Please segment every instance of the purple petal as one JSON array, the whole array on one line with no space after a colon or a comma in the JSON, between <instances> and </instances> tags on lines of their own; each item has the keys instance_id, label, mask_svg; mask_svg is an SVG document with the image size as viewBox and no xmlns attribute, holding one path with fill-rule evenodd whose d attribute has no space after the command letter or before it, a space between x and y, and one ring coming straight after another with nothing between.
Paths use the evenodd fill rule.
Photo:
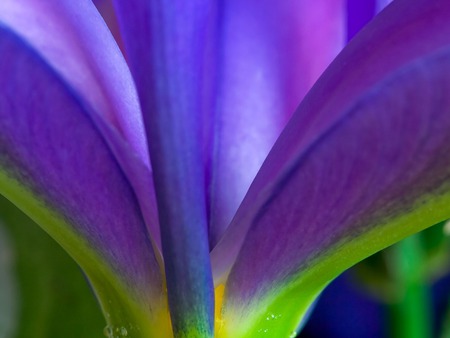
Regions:
<instances>
[{"instance_id":1,"label":"purple petal","mask_svg":"<svg viewBox=\"0 0 450 338\"><path fill-rule=\"evenodd\" d=\"M218 277L227 271L233 263L251 224L243 219L252 215L266 198L276 181L292 160L307 150L317 139L339 121L359 97L368 89L403 65L420 57L438 50L450 40L450 28L447 24L449 7L442 0L429 4L424 0L416 1L413 7L405 0L400 0L388 7L367 26L352 41L334 61L306 97L275 145L265 163L259 172L238 211L236 218L242 219L233 221L222 240L212 253L214 276Z\"/></svg>"},{"instance_id":2,"label":"purple petal","mask_svg":"<svg viewBox=\"0 0 450 338\"><path fill-rule=\"evenodd\" d=\"M220 61L218 65L218 99L215 120L212 153L212 175L210 203L210 240L213 247L218 240L230 222L263 161L293 112L306 93L343 46L345 38L345 3L341 0L322 0L252 1L231 0L223 2L220 9L221 19Z\"/></svg>"},{"instance_id":3,"label":"purple petal","mask_svg":"<svg viewBox=\"0 0 450 338\"><path fill-rule=\"evenodd\" d=\"M363 0L365 1L357 0L347 0L347 40L351 40L357 32L358 32L373 18L376 13L377 7L377 0Z\"/></svg>"},{"instance_id":4,"label":"purple petal","mask_svg":"<svg viewBox=\"0 0 450 338\"><path fill-rule=\"evenodd\" d=\"M137 85L147 131L160 219L162 245L172 322L175 335L212 336L214 313L213 286L210 265L206 218L205 183L203 163L201 120L204 114L203 89L206 84L203 80L203 62L206 57L210 24L214 9L205 1L174 1L168 6L156 1L115 1L119 21L129 62Z\"/></svg>"},{"instance_id":5,"label":"purple petal","mask_svg":"<svg viewBox=\"0 0 450 338\"><path fill-rule=\"evenodd\" d=\"M77 261L93 281L99 282L107 289L112 277L117 279L129 293L132 301L141 303L146 310L151 312L164 307L161 275L134 192L113 154L91 119L96 117L61 78L36 52L7 27L0 25L0 135L0 191L37 222L59 242Z\"/></svg>"},{"instance_id":6,"label":"purple petal","mask_svg":"<svg viewBox=\"0 0 450 338\"><path fill-rule=\"evenodd\" d=\"M376 7L377 13L380 12L394 0L377 0L376 3Z\"/></svg>"},{"instance_id":7,"label":"purple petal","mask_svg":"<svg viewBox=\"0 0 450 338\"><path fill-rule=\"evenodd\" d=\"M115 42L94 6L88 1L83 0L75 2L66 0L51 3L34 0L17 1L5 0L0 3L0 20L28 41L42 56L87 102L101 118L93 117L101 127L103 135L114 150L116 156L136 191L152 237L157 248L161 247L158 221L156 215L156 205L148 157L146 139L138 100L132 79L126 64Z\"/></svg>"},{"instance_id":8,"label":"purple petal","mask_svg":"<svg viewBox=\"0 0 450 338\"><path fill-rule=\"evenodd\" d=\"M450 90L450 5L447 1L406 1L398 0L378 16L338 57L306 98L273 149L240 208L226 237L213 254L213 263L217 273L224 272L222 264L234 256L237 246L239 253L227 281L223 313L225 322L230 323L244 314L249 320L239 328L231 327L227 333L239 332L242 326L260 326L267 311L275 307L285 322L290 321L293 327L304 309L291 313L297 301L309 302L337 274L368 255L413 233L449 217L450 188L450 98L447 94ZM281 296L284 300L282 308L275 300Z\"/></svg>"},{"instance_id":9,"label":"purple petal","mask_svg":"<svg viewBox=\"0 0 450 338\"><path fill-rule=\"evenodd\" d=\"M116 16L113 5L112 0L94 0L93 2L105 21L108 27L122 51L123 51L123 44Z\"/></svg>"},{"instance_id":10,"label":"purple petal","mask_svg":"<svg viewBox=\"0 0 450 338\"><path fill-rule=\"evenodd\" d=\"M358 0L347 0L347 40L351 40L373 17L387 6L392 0L366 0L362 1Z\"/></svg>"},{"instance_id":11,"label":"purple petal","mask_svg":"<svg viewBox=\"0 0 450 338\"><path fill-rule=\"evenodd\" d=\"M138 102L133 82L125 61L107 27L91 1L86 0L74 1L66 0L56 1L24 0L20 1L12 0L1 0L0 5L0 20L20 35L41 54L48 63L61 74L66 81L100 114L129 142L133 150L138 154L142 161L148 165L148 154L144 130Z\"/></svg>"},{"instance_id":12,"label":"purple petal","mask_svg":"<svg viewBox=\"0 0 450 338\"><path fill-rule=\"evenodd\" d=\"M227 282L223 313L225 322L234 323L236 318L249 313L259 316L272 312L294 323L302 314L304 297L309 296L308 303L332 279L347 268L371 254L405 237L450 217L450 137L448 131L450 127L450 44L445 51L433 54L402 68L361 96L343 119L319 140L291 166L255 218ZM285 299L282 306L276 302L280 296ZM295 303L299 313L291 313ZM233 326L228 333L233 332L238 329ZM272 335L281 336L278 331Z\"/></svg>"}]
</instances>

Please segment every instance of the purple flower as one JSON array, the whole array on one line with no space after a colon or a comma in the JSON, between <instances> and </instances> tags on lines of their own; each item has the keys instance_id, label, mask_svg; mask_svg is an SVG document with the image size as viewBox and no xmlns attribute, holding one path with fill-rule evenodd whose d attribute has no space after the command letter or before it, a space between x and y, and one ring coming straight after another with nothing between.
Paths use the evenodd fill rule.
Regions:
<instances>
[{"instance_id":1,"label":"purple flower","mask_svg":"<svg viewBox=\"0 0 450 338\"><path fill-rule=\"evenodd\" d=\"M396 0L360 32L318 78L344 44L344 0L228 1L114 1L125 58L91 1L1 0L0 13L0 191L50 233L83 268L99 300L111 333L139 337L230 337L292 336L307 309L331 279L361 259L415 232L450 217L450 3L446 0Z\"/></svg>"}]
</instances>

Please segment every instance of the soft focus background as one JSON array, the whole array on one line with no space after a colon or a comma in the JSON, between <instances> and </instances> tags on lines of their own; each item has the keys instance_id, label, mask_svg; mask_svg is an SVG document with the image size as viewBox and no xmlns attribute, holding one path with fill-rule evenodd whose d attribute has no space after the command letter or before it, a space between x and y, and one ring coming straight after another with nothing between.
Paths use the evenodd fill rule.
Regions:
<instances>
[{"instance_id":1,"label":"soft focus background","mask_svg":"<svg viewBox=\"0 0 450 338\"><path fill-rule=\"evenodd\" d=\"M105 322L94 297L80 269L64 250L37 225L5 199L0 196L0 338L91 338L101 337Z\"/></svg>"}]
</instances>

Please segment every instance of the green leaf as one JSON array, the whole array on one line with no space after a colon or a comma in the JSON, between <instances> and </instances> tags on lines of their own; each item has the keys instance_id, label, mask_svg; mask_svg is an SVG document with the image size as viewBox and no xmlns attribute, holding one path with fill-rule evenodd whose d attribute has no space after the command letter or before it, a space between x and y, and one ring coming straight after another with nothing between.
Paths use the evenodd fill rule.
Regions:
<instances>
[{"instance_id":1,"label":"green leaf","mask_svg":"<svg viewBox=\"0 0 450 338\"><path fill-rule=\"evenodd\" d=\"M16 275L2 278L15 279L17 283L15 286L17 299L8 301L17 303L16 333L4 338L73 338L97 338L102 336L102 330L106 325L94 296L89 287L80 269L59 245L55 242L32 221L9 202L1 196L0 201L0 211L1 227L5 227L0 234L3 241L9 237L14 260L11 271ZM0 302L0 312L2 319L8 302ZM0 321L0 338L4 334ZM3 236L4 229L8 234L7 238ZM1 241L0 250L5 250ZM6 291L2 289L0 293L0 297ZM3 285L0 279L0 287L8 287ZM11 326L15 323L6 323Z\"/></svg>"}]
</instances>

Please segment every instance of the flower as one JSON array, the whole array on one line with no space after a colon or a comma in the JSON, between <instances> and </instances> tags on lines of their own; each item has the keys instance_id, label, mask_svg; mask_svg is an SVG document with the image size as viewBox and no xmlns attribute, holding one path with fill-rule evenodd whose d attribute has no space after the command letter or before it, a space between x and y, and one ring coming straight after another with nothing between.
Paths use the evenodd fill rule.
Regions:
<instances>
[{"instance_id":1,"label":"flower","mask_svg":"<svg viewBox=\"0 0 450 338\"><path fill-rule=\"evenodd\" d=\"M212 337L288 336L294 334L299 321L322 289L338 274L364 257L424 228L450 217L449 101L450 73L450 4L444 0L395 0L349 43L318 80L289 120L290 113L340 47L340 21L343 17L342 1L288 1L279 3L230 0L224 3L199 0L163 2L136 0L114 1L128 64L90 0L71 1L3 0L0 5L0 191L50 233L75 259L89 278L109 325L110 333L138 337Z\"/></svg>"}]
</instances>

